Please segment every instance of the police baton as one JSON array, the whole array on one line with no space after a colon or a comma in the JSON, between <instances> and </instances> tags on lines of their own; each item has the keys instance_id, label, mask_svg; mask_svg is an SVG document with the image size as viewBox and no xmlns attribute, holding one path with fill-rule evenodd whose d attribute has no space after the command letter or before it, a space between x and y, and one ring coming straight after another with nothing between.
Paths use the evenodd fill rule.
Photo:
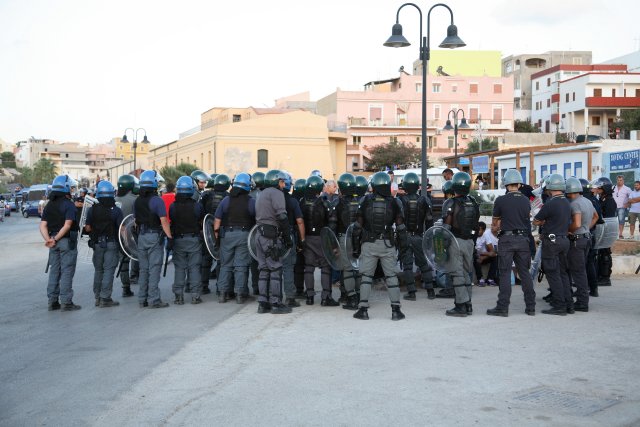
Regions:
<instances>
[{"instance_id":1,"label":"police baton","mask_svg":"<svg viewBox=\"0 0 640 427\"><path fill-rule=\"evenodd\" d=\"M638 274L640 271L640 264L639 264L635 272L635 274Z\"/></svg>"},{"instance_id":2,"label":"police baton","mask_svg":"<svg viewBox=\"0 0 640 427\"><path fill-rule=\"evenodd\" d=\"M169 250L166 250L166 253L164 262L163 277L166 277L167 267L168 266Z\"/></svg>"},{"instance_id":3,"label":"police baton","mask_svg":"<svg viewBox=\"0 0 640 427\"><path fill-rule=\"evenodd\" d=\"M118 267L117 272L115 277L118 278L122 270L123 265L126 255L123 255L120 260Z\"/></svg>"},{"instance_id":4,"label":"police baton","mask_svg":"<svg viewBox=\"0 0 640 427\"><path fill-rule=\"evenodd\" d=\"M46 267L45 270L45 274L47 274L49 270L50 264L50 254L49 254ZM637 275L637 270L636 273Z\"/></svg>"}]
</instances>

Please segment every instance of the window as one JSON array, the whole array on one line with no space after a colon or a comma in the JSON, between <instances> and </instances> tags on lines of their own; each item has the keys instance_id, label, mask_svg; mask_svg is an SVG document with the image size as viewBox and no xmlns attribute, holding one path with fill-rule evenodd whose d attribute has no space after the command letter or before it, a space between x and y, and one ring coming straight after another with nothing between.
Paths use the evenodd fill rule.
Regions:
<instances>
[{"instance_id":1,"label":"window","mask_svg":"<svg viewBox=\"0 0 640 427\"><path fill-rule=\"evenodd\" d=\"M546 120L545 123L545 132L548 133L550 132L550 120Z\"/></svg>"},{"instance_id":2,"label":"window","mask_svg":"<svg viewBox=\"0 0 640 427\"><path fill-rule=\"evenodd\" d=\"M400 126L406 126L407 124L407 115L404 110L400 109L402 108L397 108L397 124Z\"/></svg>"},{"instance_id":3,"label":"window","mask_svg":"<svg viewBox=\"0 0 640 427\"><path fill-rule=\"evenodd\" d=\"M571 177L571 163L564 163L564 178L566 179L570 177Z\"/></svg>"},{"instance_id":4,"label":"window","mask_svg":"<svg viewBox=\"0 0 640 427\"><path fill-rule=\"evenodd\" d=\"M67 153L65 153L65 158L68 158L69 156L69 154Z\"/></svg>"},{"instance_id":5,"label":"window","mask_svg":"<svg viewBox=\"0 0 640 427\"><path fill-rule=\"evenodd\" d=\"M441 106L437 104L435 105L434 106L434 119L440 119L440 114Z\"/></svg>"},{"instance_id":6,"label":"window","mask_svg":"<svg viewBox=\"0 0 640 427\"><path fill-rule=\"evenodd\" d=\"M582 178L582 162L575 162L574 165L574 176L578 178Z\"/></svg>"},{"instance_id":7,"label":"window","mask_svg":"<svg viewBox=\"0 0 640 427\"><path fill-rule=\"evenodd\" d=\"M616 97L616 89L614 88L613 87L611 95L612 97Z\"/></svg>"},{"instance_id":8,"label":"window","mask_svg":"<svg viewBox=\"0 0 640 427\"><path fill-rule=\"evenodd\" d=\"M432 136L428 136L428 148L433 148L437 146L437 138Z\"/></svg>"},{"instance_id":9,"label":"window","mask_svg":"<svg viewBox=\"0 0 640 427\"><path fill-rule=\"evenodd\" d=\"M582 58L580 57L575 57L571 59L573 60L572 61L573 65L582 65Z\"/></svg>"},{"instance_id":10,"label":"window","mask_svg":"<svg viewBox=\"0 0 640 427\"><path fill-rule=\"evenodd\" d=\"M441 91L441 84L439 83L433 83L432 86L432 92L435 93L440 93Z\"/></svg>"},{"instance_id":11,"label":"window","mask_svg":"<svg viewBox=\"0 0 640 427\"><path fill-rule=\"evenodd\" d=\"M536 81L535 85L535 89L538 90L539 90L539 81Z\"/></svg>"},{"instance_id":12,"label":"window","mask_svg":"<svg viewBox=\"0 0 640 427\"><path fill-rule=\"evenodd\" d=\"M448 148L453 148L454 146L454 136L448 136Z\"/></svg>"},{"instance_id":13,"label":"window","mask_svg":"<svg viewBox=\"0 0 640 427\"><path fill-rule=\"evenodd\" d=\"M592 116L592 126L600 126L601 122L600 120L600 116Z\"/></svg>"},{"instance_id":14,"label":"window","mask_svg":"<svg viewBox=\"0 0 640 427\"><path fill-rule=\"evenodd\" d=\"M257 156L258 162L257 167L260 168L267 168L268 166L268 150L264 149L259 149L257 152Z\"/></svg>"},{"instance_id":15,"label":"window","mask_svg":"<svg viewBox=\"0 0 640 427\"><path fill-rule=\"evenodd\" d=\"M555 164L551 164L550 167L550 174L558 173L557 172L557 165Z\"/></svg>"},{"instance_id":16,"label":"window","mask_svg":"<svg viewBox=\"0 0 640 427\"><path fill-rule=\"evenodd\" d=\"M378 126L382 125L383 113L383 108L381 104L369 104L369 126Z\"/></svg>"},{"instance_id":17,"label":"window","mask_svg":"<svg viewBox=\"0 0 640 427\"><path fill-rule=\"evenodd\" d=\"M396 143L398 142L397 137L398 136L390 136L389 138L389 142L392 143Z\"/></svg>"},{"instance_id":18,"label":"window","mask_svg":"<svg viewBox=\"0 0 640 427\"><path fill-rule=\"evenodd\" d=\"M546 165L542 165L540 171L541 172L540 175L541 177L545 177L548 173L547 174L548 167Z\"/></svg>"},{"instance_id":19,"label":"window","mask_svg":"<svg viewBox=\"0 0 640 427\"><path fill-rule=\"evenodd\" d=\"M416 143L420 143L420 137L418 137L420 136L416 137Z\"/></svg>"},{"instance_id":20,"label":"window","mask_svg":"<svg viewBox=\"0 0 640 427\"><path fill-rule=\"evenodd\" d=\"M211 151L208 151L207 164L207 169L211 170L212 169L211 166Z\"/></svg>"},{"instance_id":21,"label":"window","mask_svg":"<svg viewBox=\"0 0 640 427\"><path fill-rule=\"evenodd\" d=\"M635 89L635 97L640 97L640 89Z\"/></svg>"},{"instance_id":22,"label":"window","mask_svg":"<svg viewBox=\"0 0 640 427\"><path fill-rule=\"evenodd\" d=\"M522 177L523 183L526 184L527 184L527 171L526 167L520 167L520 173Z\"/></svg>"},{"instance_id":23,"label":"window","mask_svg":"<svg viewBox=\"0 0 640 427\"><path fill-rule=\"evenodd\" d=\"M493 87L493 93L496 94L501 94L502 92L502 84L494 84Z\"/></svg>"},{"instance_id":24,"label":"window","mask_svg":"<svg viewBox=\"0 0 640 427\"><path fill-rule=\"evenodd\" d=\"M352 136L352 139L353 145L359 145L361 142L361 136Z\"/></svg>"},{"instance_id":25,"label":"window","mask_svg":"<svg viewBox=\"0 0 640 427\"><path fill-rule=\"evenodd\" d=\"M476 83L470 83L469 90L470 93L473 94L477 94L478 92L478 84Z\"/></svg>"},{"instance_id":26,"label":"window","mask_svg":"<svg viewBox=\"0 0 640 427\"><path fill-rule=\"evenodd\" d=\"M492 118L491 123L494 124L502 124L502 114L503 112L502 105L494 105L493 108Z\"/></svg>"},{"instance_id":27,"label":"window","mask_svg":"<svg viewBox=\"0 0 640 427\"><path fill-rule=\"evenodd\" d=\"M469 123L472 124L477 124L479 120L479 107L477 106L469 106Z\"/></svg>"},{"instance_id":28,"label":"window","mask_svg":"<svg viewBox=\"0 0 640 427\"><path fill-rule=\"evenodd\" d=\"M593 92L593 96L596 97L602 97L602 89L600 88L594 88Z\"/></svg>"},{"instance_id":29,"label":"window","mask_svg":"<svg viewBox=\"0 0 640 427\"><path fill-rule=\"evenodd\" d=\"M574 91L572 94L572 101L575 101L576 100L576 96Z\"/></svg>"},{"instance_id":30,"label":"window","mask_svg":"<svg viewBox=\"0 0 640 427\"><path fill-rule=\"evenodd\" d=\"M241 115L237 114L233 114L232 119L233 122L240 122L241 120Z\"/></svg>"},{"instance_id":31,"label":"window","mask_svg":"<svg viewBox=\"0 0 640 427\"><path fill-rule=\"evenodd\" d=\"M417 83L416 82L415 87L417 93L421 93L422 91L422 85L421 83Z\"/></svg>"},{"instance_id":32,"label":"window","mask_svg":"<svg viewBox=\"0 0 640 427\"><path fill-rule=\"evenodd\" d=\"M548 88L551 84L551 78L547 78L547 86Z\"/></svg>"},{"instance_id":33,"label":"window","mask_svg":"<svg viewBox=\"0 0 640 427\"><path fill-rule=\"evenodd\" d=\"M453 84L451 88L452 92L453 93L457 93L457 88L458 88L457 84Z\"/></svg>"},{"instance_id":34,"label":"window","mask_svg":"<svg viewBox=\"0 0 640 427\"><path fill-rule=\"evenodd\" d=\"M547 99L547 107L548 109L551 105L551 100L549 99Z\"/></svg>"},{"instance_id":35,"label":"window","mask_svg":"<svg viewBox=\"0 0 640 427\"><path fill-rule=\"evenodd\" d=\"M570 100L570 96L568 92L566 95L565 102L567 102L567 104Z\"/></svg>"}]
</instances>

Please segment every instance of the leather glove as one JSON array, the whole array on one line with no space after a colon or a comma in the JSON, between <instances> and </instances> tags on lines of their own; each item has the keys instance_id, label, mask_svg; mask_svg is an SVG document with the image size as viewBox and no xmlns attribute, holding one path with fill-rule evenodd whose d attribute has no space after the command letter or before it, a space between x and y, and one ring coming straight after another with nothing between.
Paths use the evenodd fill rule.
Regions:
<instances>
[{"instance_id":1,"label":"leather glove","mask_svg":"<svg viewBox=\"0 0 640 427\"><path fill-rule=\"evenodd\" d=\"M292 248L293 246L293 242L290 234L288 233L284 233L283 236L283 242L286 248Z\"/></svg>"},{"instance_id":2,"label":"leather glove","mask_svg":"<svg viewBox=\"0 0 640 427\"><path fill-rule=\"evenodd\" d=\"M306 246L306 240L303 239L298 242L297 248L298 252L303 252L305 250Z\"/></svg>"},{"instance_id":3,"label":"leather glove","mask_svg":"<svg viewBox=\"0 0 640 427\"><path fill-rule=\"evenodd\" d=\"M167 244L166 246L167 250L172 250L174 246L174 239L172 238L167 238Z\"/></svg>"}]
</instances>

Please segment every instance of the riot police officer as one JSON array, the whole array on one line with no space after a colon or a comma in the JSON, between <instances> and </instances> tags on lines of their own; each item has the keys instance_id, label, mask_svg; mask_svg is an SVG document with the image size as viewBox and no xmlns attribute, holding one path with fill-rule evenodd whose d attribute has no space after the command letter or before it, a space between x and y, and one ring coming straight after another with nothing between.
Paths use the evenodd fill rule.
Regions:
<instances>
[{"instance_id":1,"label":"riot police officer","mask_svg":"<svg viewBox=\"0 0 640 427\"><path fill-rule=\"evenodd\" d=\"M218 207L222 200L229 195L228 190L231 184L229 176L225 174L219 174L214 178L213 187L213 191L208 192L200 203L203 203L205 214L215 215ZM210 294L209 283L210 273L213 263L213 259L206 247L202 247L202 259L201 272L202 294ZM218 262L215 269L217 278L219 278L221 264ZM217 294L220 296L220 291L216 281Z\"/></svg>"},{"instance_id":2,"label":"riot police officer","mask_svg":"<svg viewBox=\"0 0 640 427\"><path fill-rule=\"evenodd\" d=\"M436 295L437 298L455 298L455 292L453 288L450 276L443 272L435 271L436 281L442 288ZM445 199L449 199L454 197L454 193L452 188L453 182L449 179L443 183L442 187L442 191Z\"/></svg>"},{"instance_id":3,"label":"riot police officer","mask_svg":"<svg viewBox=\"0 0 640 427\"><path fill-rule=\"evenodd\" d=\"M515 169L508 169L505 173L502 180L507 190L507 194L498 197L494 203L492 226L499 230L498 235L499 240L498 247L499 291L497 304L495 308L486 310L488 315L507 317L512 288L510 277L514 262L520 279L525 302L525 314L535 316L535 292L532 278L529 271L531 263L531 257L529 243L531 205L529 199L520 191L520 187L523 183L522 175Z\"/></svg>"},{"instance_id":4,"label":"riot police officer","mask_svg":"<svg viewBox=\"0 0 640 427\"><path fill-rule=\"evenodd\" d=\"M296 257L294 267L294 274L295 296L296 299L302 299L306 298L304 286L304 268L305 264L304 259L304 252L301 246L299 244L295 251ZM294 187L292 197L298 204L298 210L300 210L300 203L304 198L304 193L306 186L306 179L297 179L294 184ZM304 220L302 223L302 227L304 227Z\"/></svg>"},{"instance_id":5,"label":"riot police officer","mask_svg":"<svg viewBox=\"0 0 640 427\"><path fill-rule=\"evenodd\" d=\"M168 303L162 301L158 285L160 280L160 272L163 262L163 238L162 231L171 241L172 235L167 217L166 208L162 199L157 195L158 181L158 173L154 170L147 170L142 173L140 179L140 194L134 204L134 213L139 235L137 245L140 269L138 298L140 307L161 308L168 307ZM148 302L147 298L151 299L151 306Z\"/></svg>"},{"instance_id":6,"label":"riot police officer","mask_svg":"<svg viewBox=\"0 0 640 427\"><path fill-rule=\"evenodd\" d=\"M175 268L174 279L172 290L175 296L174 305L184 305L184 297L185 279L187 280L191 294L191 304L198 304L202 302L201 295L201 264L202 244L200 235L202 228L201 224L204 217L204 209L201 203L197 203L193 197L195 190L192 177L182 176L176 182L176 199L171 205L169 211L171 233L173 237L173 246L168 249L173 249L173 263Z\"/></svg>"},{"instance_id":7,"label":"riot police officer","mask_svg":"<svg viewBox=\"0 0 640 427\"><path fill-rule=\"evenodd\" d=\"M250 193L251 197L257 200L261 191L263 191L265 187L265 173L259 171L255 171L252 176L252 189Z\"/></svg>"},{"instance_id":8,"label":"riot police officer","mask_svg":"<svg viewBox=\"0 0 640 427\"><path fill-rule=\"evenodd\" d=\"M92 259L95 270L94 274L93 287L95 299L95 306L108 307L118 306L119 302L115 301L111 298L114 276L118 263L119 248L117 234L119 227L124 217L122 211L115 203L115 189L109 181L101 181L97 184L96 193L98 203L93 205L87 214L85 230L89 233L91 245L93 249L93 255Z\"/></svg>"},{"instance_id":9,"label":"riot police officer","mask_svg":"<svg viewBox=\"0 0 640 427\"><path fill-rule=\"evenodd\" d=\"M81 306L74 304L72 300L73 296L72 282L75 273L77 256L77 237L76 210L75 206L71 199L71 187L76 186L75 181L67 175L59 175L53 180L49 197L49 201L44 208L39 229L49 251L49 274L47 290L49 311L61 309L65 311L81 310Z\"/></svg>"},{"instance_id":10,"label":"riot police officer","mask_svg":"<svg viewBox=\"0 0 640 427\"><path fill-rule=\"evenodd\" d=\"M210 176L201 170L195 170L189 175L192 179L195 186L195 190L192 196L196 202L200 201L202 197L202 193L204 192L208 182L210 178Z\"/></svg>"},{"instance_id":11,"label":"riot police officer","mask_svg":"<svg viewBox=\"0 0 640 427\"><path fill-rule=\"evenodd\" d=\"M297 242L297 250L291 250L287 256L283 259L283 281L286 298L285 302L287 306L292 308L301 306L295 299L297 291L295 280L295 266L299 255L306 242L305 235L304 221L299 201L289 194L292 184L292 178L290 174L285 172L286 177L284 186L282 190L284 194L288 220L290 228L292 232L294 242ZM301 287L304 287L304 263L302 263L302 282Z\"/></svg>"},{"instance_id":12,"label":"riot police officer","mask_svg":"<svg viewBox=\"0 0 640 427\"><path fill-rule=\"evenodd\" d=\"M427 261L422 248L422 236L425 230L432 226L433 222L431 206L426 196L417 194L420 187L420 179L416 173L406 173L401 184L405 194L398 197L402 203L404 215L404 223L407 227L408 237L407 249L400 256L408 293L404 296L405 300L416 301L416 288L413 267L415 262L421 272L423 286L427 291L428 299L435 299L435 292L433 286L433 270Z\"/></svg>"},{"instance_id":13,"label":"riot police officer","mask_svg":"<svg viewBox=\"0 0 640 427\"><path fill-rule=\"evenodd\" d=\"M281 190L285 184L286 175L278 170L270 170L265 176L265 188L256 202L256 220L257 224L256 249L256 255L258 259L259 277L259 304L258 313L286 314L291 312L291 308L282 303L281 277L282 273L282 259L287 249L291 249L293 242L291 238L284 194Z\"/></svg>"},{"instance_id":14,"label":"riot police officer","mask_svg":"<svg viewBox=\"0 0 640 427\"><path fill-rule=\"evenodd\" d=\"M306 244L304 246L305 269L306 305L314 305L315 285L314 274L315 268L321 268L321 284L322 288L321 301L321 306L336 306L340 304L332 298L331 277L331 269L323 254L320 236L320 232L323 227L330 227L335 233L336 221L335 210L327 198L319 196L325 184L323 179L315 174L307 179L304 198L300 204L304 220Z\"/></svg>"},{"instance_id":15,"label":"riot police officer","mask_svg":"<svg viewBox=\"0 0 640 427\"><path fill-rule=\"evenodd\" d=\"M598 219L598 215L592 203L581 195L583 190L580 181L576 178L567 178L565 195L570 201L572 219L568 229L569 233L570 247L568 253L568 267L571 278L577 289L575 294L576 300L573 308L577 311L588 312L589 294L588 280L586 270L586 263L591 243L591 236L590 231L595 225Z\"/></svg>"},{"instance_id":16,"label":"riot police officer","mask_svg":"<svg viewBox=\"0 0 640 427\"><path fill-rule=\"evenodd\" d=\"M117 184L118 187L115 202L119 203L124 217L133 214L134 203L137 197L134 193L134 189L138 183L138 178L132 175L127 174L119 177ZM139 272L139 266L138 261L132 260L123 253L120 268L120 278L122 285L122 297L128 297L135 296L131 289L131 284L137 283Z\"/></svg>"},{"instance_id":17,"label":"riot police officer","mask_svg":"<svg viewBox=\"0 0 640 427\"><path fill-rule=\"evenodd\" d=\"M247 244L248 235L255 222L255 200L249 196L251 179L248 173L240 173L235 176L230 194L222 200L215 213L214 230L216 240L220 246L220 261L221 267L217 285L220 292L218 302L223 303L229 300L235 285L236 303L241 304L246 303L249 293L247 284L251 259Z\"/></svg>"},{"instance_id":18,"label":"riot police officer","mask_svg":"<svg viewBox=\"0 0 640 427\"><path fill-rule=\"evenodd\" d=\"M337 235L341 253L346 253L346 242L344 238L348 227L356 221L359 204L359 198L356 192L356 177L348 172L340 176L338 180L338 186L340 190L340 197L336 206L337 226ZM360 278L359 271L355 267L343 257L340 259L345 263L342 267L342 276L344 284L344 289L346 293L346 303L341 306L345 309L357 310L358 306L360 285Z\"/></svg>"},{"instance_id":19,"label":"riot police officer","mask_svg":"<svg viewBox=\"0 0 640 427\"><path fill-rule=\"evenodd\" d=\"M551 174L548 179L545 188L548 192L549 197L534 219L533 225L543 225L542 238L542 265L551 289L551 309L542 310L542 313L563 316L574 311L568 272L567 256L569 251L568 226L571 221L571 205L564 195L565 187L565 180L560 174Z\"/></svg>"},{"instance_id":20,"label":"riot police officer","mask_svg":"<svg viewBox=\"0 0 640 427\"><path fill-rule=\"evenodd\" d=\"M613 185L610 179L605 177L601 177L594 180L591 184L592 192L598 197L601 207L603 218L617 217L617 205L613 197ZM611 248L599 248L598 253L597 271L598 277L598 286L611 286L611 282L610 278L612 270L612 261Z\"/></svg>"},{"instance_id":21,"label":"riot police officer","mask_svg":"<svg viewBox=\"0 0 640 427\"><path fill-rule=\"evenodd\" d=\"M591 237L590 248L587 256L586 269L589 288L589 297L598 297L599 295L598 291L597 256L598 251L594 248L595 244L595 225L590 229ZM579 178L582 188L582 196L591 202L598 216L596 224L600 224L604 223L600 204L599 200L595 197L591 191L591 185L589 181L583 178Z\"/></svg>"},{"instance_id":22,"label":"riot police officer","mask_svg":"<svg viewBox=\"0 0 640 427\"><path fill-rule=\"evenodd\" d=\"M372 193L365 196L361 199L357 214L357 219L353 234L354 244L354 257L360 257L360 271L362 278L360 290L359 310L354 314L354 318L368 320L369 299L376 267L379 259L385 276L392 310L392 320L402 320L406 317L401 311L400 292L395 270L396 264L396 254L393 227L395 223L398 236L398 244L400 251L405 250L408 243L408 237L403 215L401 203L391 196L391 179L386 172L378 172L371 177Z\"/></svg>"},{"instance_id":23,"label":"riot police officer","mask_svg":"<svg viewBox=\"0 0 640 427\"><path fill-rule=\"evenodd\" d=\"M469 194L471 183L471 176L465 172L458 172L451 178L454 196L444 202L442 209L442 220L444 225L449 228L456 239L459 249L459 254L453 258L453 266L450 275L455 294L455 308L446 311L446 315L457 317L465 317L472 314L471 293L471 276L473 272L473 262L474 238L480 217L478 204Z\"/></svg>"}]
</instances>

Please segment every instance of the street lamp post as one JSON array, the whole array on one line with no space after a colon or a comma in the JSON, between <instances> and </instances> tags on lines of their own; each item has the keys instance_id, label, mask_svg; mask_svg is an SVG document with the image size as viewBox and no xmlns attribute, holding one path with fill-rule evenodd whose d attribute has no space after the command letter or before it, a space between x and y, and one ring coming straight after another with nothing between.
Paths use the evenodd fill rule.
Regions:
<instances>
[{"instance_id":1,"label":"street lamp post","mask_svg":"<svg viewBox=\"0 0 640 427\"><path fill-rule=\"evenodd\" d=\"M402 34L402 27L399 21L399 16L401 9L408 5L414 7L418 10L420 19L420 59L422 63L422 93L421 158L421 181L422 185L426 186L427 180L427 131L426 127L427 123L426 115L427 103L427 64L430 57L430 15L432 10L439 6L445 7L450 13L451 21L447 31L447 36L439 46L442 48L454 48L467 46L457 35L457 28L454 23L452 10L445 3L439 3L432 6L429 10L427 16L426 37L423 37L423 27L422 10L415 3L405 3L398 8L396 16L396 22L392 28L392 34L389 38L383 45L389 47L403 47L410 46L409 42Z\"/></svg>"},{"instance_id":2,"label":"street lamp post","mask_svg":"<svg viewBox=\"0 0 640 427\"><path fill-rule=\"evenodd\" d=\"M457 141L458 135L458 129L471 129L467 122L464 111L460 109L455 110L453 109L449 111L446 124L442 130L454 130L454 145L455 167L459 170L458 159L458 154L457 149L458 145ZM461 113L463 117L460 119L460 123L458 126L458 114ZM450 119L453 114L454 124L452 127L451 119Z\"/></svg>"},{"instance_id":3,"label":"street lamp post","mask_svg":"<svg viewBox=\"0 0 640 427\"><path fill-rule=\"evenodd\" d=\"M147 138L146 131L144 128L139 128L134 130L133 128L126 128L123 136L121 140L122 143L129 143L129 140L127 138L127 131L131 130L133 137L132 147L134 152L133 163L133 168L134 174L136 169L136 161L137 143L138 131L143 131L144 135L143 139L140 143L147 144L150 142Z\"/></svg>"}]
</instances>

